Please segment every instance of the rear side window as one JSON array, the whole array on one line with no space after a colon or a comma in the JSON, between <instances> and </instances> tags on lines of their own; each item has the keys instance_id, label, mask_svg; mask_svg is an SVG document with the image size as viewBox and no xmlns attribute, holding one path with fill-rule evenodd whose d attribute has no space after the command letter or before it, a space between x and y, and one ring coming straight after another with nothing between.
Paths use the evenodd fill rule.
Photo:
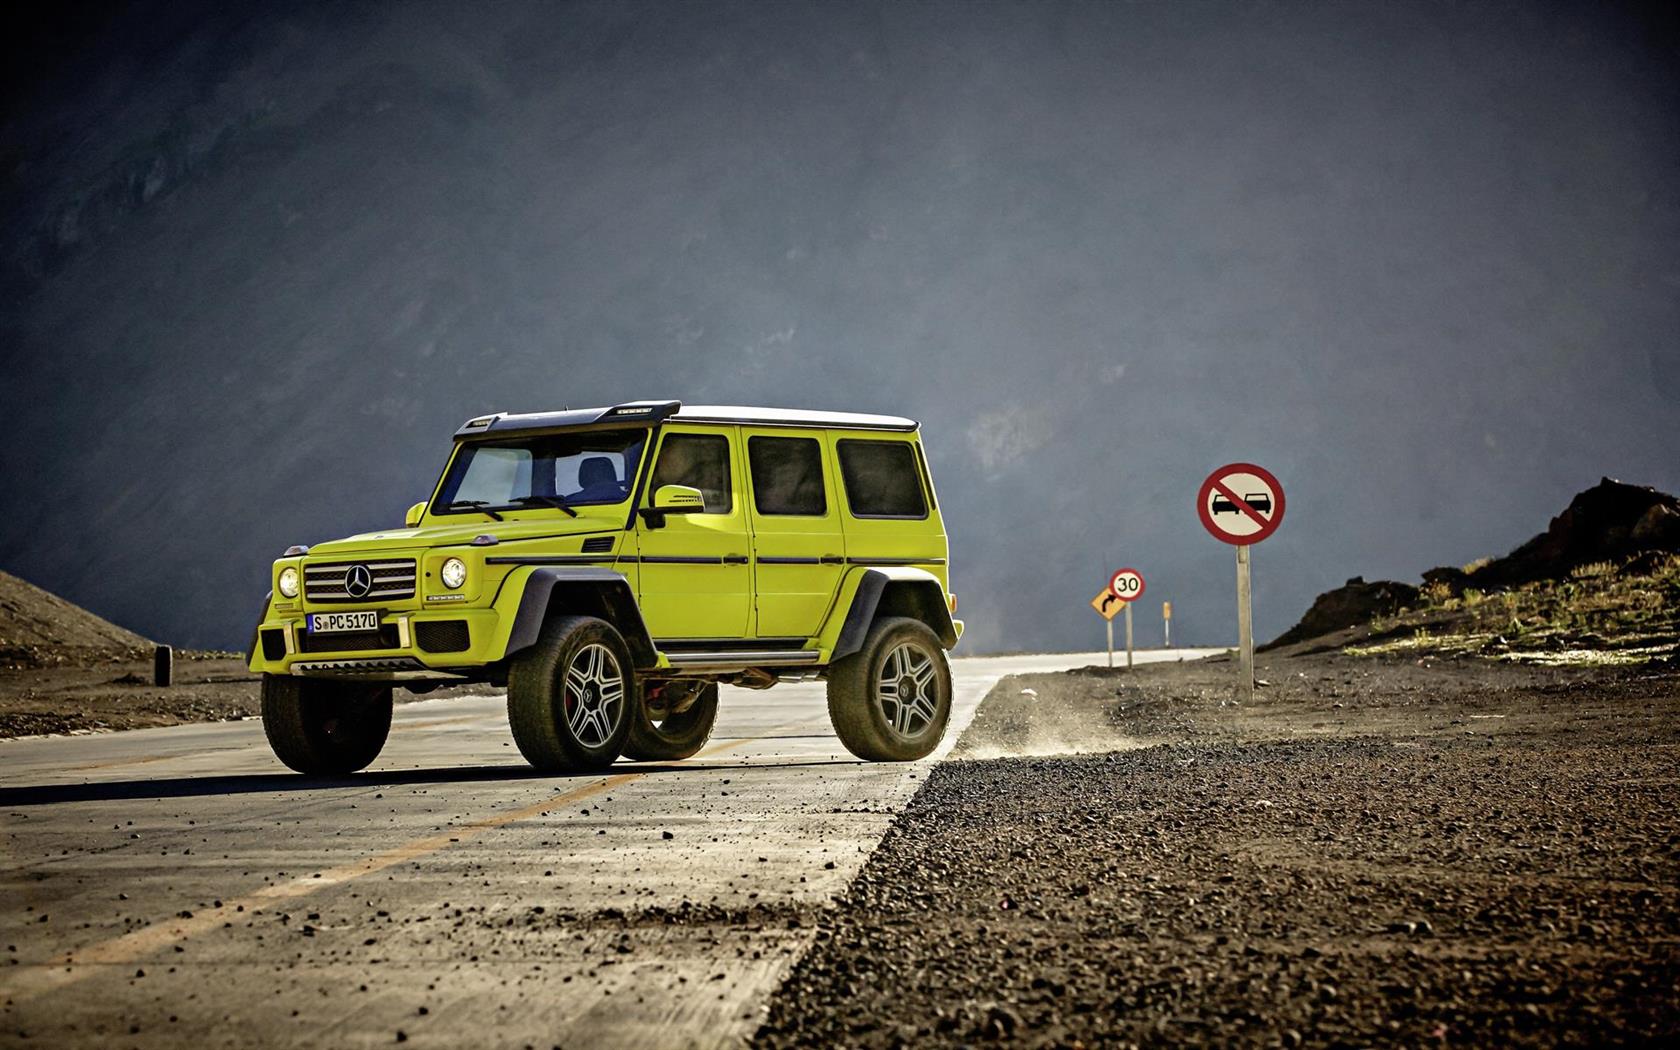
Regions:
<instances>
[{"instance_id":1,"label":"rear side window","mask_svg":"<svg viewBox=\"0 0 1680 1050\"><path fill-rule=\"evenodd\" d=\"M733 510L728 438L720 435L669 434L662 443L651 481L651 492L657 492L659 487L670 484L687 486L700 490L704 498L704 514L728 514Z\"/></svg>"},{"instance_id":2,"label":"rear side window","mask_svg":"<svg viewBox=\"0 0 1680 1050\"><path fill-rule=\"evenodd\" d=\"M906 442L846 439L837 442L837 451L848 502L855 517L926 518L928 511L912 445Z\"/></svg>"},{"instance_id":3,"label":"rear side window","mask_svg":"<svg viewBox=\"0 0 1680 1050\"><path fill-rule=\"evenodd\" d=\"M815 438L755 437L748 439L748 452L755 509L761 515L823 516L827 510L823 475L821 445Z\"/></svg>"}]
</instances>

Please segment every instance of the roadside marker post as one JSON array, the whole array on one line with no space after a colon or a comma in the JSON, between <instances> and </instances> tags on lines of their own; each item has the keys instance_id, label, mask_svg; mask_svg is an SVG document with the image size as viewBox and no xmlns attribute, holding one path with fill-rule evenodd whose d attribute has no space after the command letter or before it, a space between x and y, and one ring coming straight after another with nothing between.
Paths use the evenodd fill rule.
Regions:
<instances>
[{"instance_id":1,"label":"roadside marker post","mask_svg":"<svg viewBox=\"0 0 1680 1050\"><path fill-rule=\"evenodd\" d=\"M1170 630L1172 615L1172 604L1169 600L1162 603L1162 612L1164 624L1164 637L1163 648L1171 649L1170 634Z\"/></svg>"},{"instance_id":2,"label":"roadside marker post","mask_svg":"<svg viewBox=\"0 0 1680 1050\"><path fill-rule=\"evenodd\" d=\"M1251 546L1271 536L1281 523L1285 509L1284 492L1276 477L1261 467L1247 463L1232 463L1213 471L1202 484L1198 496L1198 514L1204 526L1214 538L1236 547L1239 644L1239 690L1243 700L1252 701L1254 693L1254 659L1252 625Z\"/></svg>"}]
</instances>

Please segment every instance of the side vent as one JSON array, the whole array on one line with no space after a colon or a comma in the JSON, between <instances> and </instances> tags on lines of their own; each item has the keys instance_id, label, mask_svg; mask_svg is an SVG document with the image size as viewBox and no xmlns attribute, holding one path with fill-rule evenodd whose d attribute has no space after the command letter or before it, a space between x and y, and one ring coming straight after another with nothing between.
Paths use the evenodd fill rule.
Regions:
<instances>
[{"instance_id":1,"label":"side vent","mask_svg":"<svg viewBox=\"0 0 1680 1050\"><path fill-rule=\"evenodd\" d=\"M616 537L609 535L604 535L586 538L583 542L581 551L586 554L611 553L614 549L616 542Z\"/></svg>"},{"instance_id":2,"label":"side vent","mask_svg":"<svg viewBox=\"0 0 1680 1050\"><path fill-rule=\"evenodd\" d=\"M414 626L416 639L420 648L424 651L432 653L450 653L468 650L471 645L469 625L463 620L447 620L443 621L419 621Z\"/></svg>"},{"instance_id":3,"label":"side vent","mask_svg":"<svg viewBox=\"0 0 1680 1050\"><path fill-rule=\"evenodd\" d=\"M283 629L265 629L260 632L262 649L265 660L276 661L283 659L286 654L286 647Z\"/></svg>"}]
</instances>

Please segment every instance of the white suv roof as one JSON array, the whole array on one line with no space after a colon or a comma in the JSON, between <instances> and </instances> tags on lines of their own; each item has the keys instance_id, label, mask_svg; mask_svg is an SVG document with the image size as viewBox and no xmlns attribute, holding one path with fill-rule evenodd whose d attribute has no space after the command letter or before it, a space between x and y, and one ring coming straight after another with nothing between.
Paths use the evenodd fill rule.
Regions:
<instances>
[{"instance_id":1,"label":"white suv roof","mask_svg":"<svg viewBox=\"0 0 1680 1050\"><path fill-rule=\"evenodd\" d=\"M476 417L463 424L456 432L456 438L472 437L494 432L533 430L555 430L626 422L659 422L670 418L685 422L730 423L750 425L870 430L915 431L920 424L906 417L858 413L738 406L685 406L677 401L637 401L609 407L520 414L500 413Z\"/></svg>"}]
</instances>

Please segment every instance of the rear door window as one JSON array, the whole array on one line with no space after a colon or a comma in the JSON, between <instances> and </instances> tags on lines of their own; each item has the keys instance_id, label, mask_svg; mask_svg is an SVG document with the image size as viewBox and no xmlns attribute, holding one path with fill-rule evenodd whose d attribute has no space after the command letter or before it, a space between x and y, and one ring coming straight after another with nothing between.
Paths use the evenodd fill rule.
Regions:
<instances>
[{"instance_id":1,"label":"rear door window","mask_svg":"<svg viewBox=\"0 0 1680 1050\"><path fill-rule=\"evenodd\" d=\"M755 509L761 515L804 516L824 516L827 510L823 473L821 442L813 438L753 436L748 441L748 453Z\"/></svg>"},{"instance_id":2,"label":"rear door window","mask_svg":"<svg viewBox=\"0 0 1680 1050\"><path fill-rule=\"evenodd\" d=\"M854 517L903 518L919 519L928 517L928 508L913 448L909 442L844 439L837 442L837 451L848 504Z\"/></svg>"}]
</instances>

